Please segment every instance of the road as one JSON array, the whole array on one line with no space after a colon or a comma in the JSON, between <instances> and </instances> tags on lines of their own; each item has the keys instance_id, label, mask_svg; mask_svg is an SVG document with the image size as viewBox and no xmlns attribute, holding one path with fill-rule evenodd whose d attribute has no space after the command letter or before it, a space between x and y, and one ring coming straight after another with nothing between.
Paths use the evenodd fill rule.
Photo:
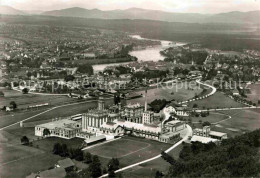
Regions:
<instances>
[{"instance_id":1,"label":"road","mask_svg":"<svg viewBox=\"0 0 260 178\"><path fill-rule=\"evenodd\" d=\"M161 154L160 154L156 156L140 162L127 166L117 170L117 171L114 172L116 173L121 172L134 167L139 165L142 164L152 161L161 157ZM165 151L167 153L171 151L175 148L181 144L182 144L182 142L188 139L190 135L191 137L192 133L192 129L188 124L187 127L188 131L184 138L175 144ZM100 177L107 177L108 175L109 174L105 174Z\"/></svg>"},{"instance_id":2,"label":"road","mask_svg":"<svg viewBox=\"0 0 260 178\"><path fill-rule=\"evenodd\" d=\"M215 87L205 83L202 83L199 79L195 81L198 83L198 84L206 86L212 89L212 91L208 94L204 96L199 97L197 98L184 101L178 103L178 104L182 104L194 101L203 99L208 97L216 93L217 89Z\"/></svg>"},{"instance_id":3,"label":"road","mask_svg":"<svg viewBox=\"0 0 260 178\"><path fill-rule=\"evenodd\" d=\"M247 106L245 107L228 108L224 108L212 109L207 109L201 110L197 109L196 112L200 112L215 111L223 111L232 110L236 110L251 109L259 109L260 107L260 106Z\"/></svg>"}]
</instances>

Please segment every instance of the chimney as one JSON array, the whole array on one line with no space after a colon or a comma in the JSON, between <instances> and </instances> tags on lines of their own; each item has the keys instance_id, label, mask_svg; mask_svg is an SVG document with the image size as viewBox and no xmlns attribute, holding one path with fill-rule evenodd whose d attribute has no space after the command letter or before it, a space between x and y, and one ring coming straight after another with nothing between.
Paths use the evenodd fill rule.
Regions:
<instances>
[{"instance_id":1,"label":"chimney","mask_svg":"<svg viewBox=\"0 0 260 178\"><path fill-rule=\"evenodd\" d=\"M147 89L146 87L145 94L145 113L147 110Z\"/></svg>"}]
</instances>

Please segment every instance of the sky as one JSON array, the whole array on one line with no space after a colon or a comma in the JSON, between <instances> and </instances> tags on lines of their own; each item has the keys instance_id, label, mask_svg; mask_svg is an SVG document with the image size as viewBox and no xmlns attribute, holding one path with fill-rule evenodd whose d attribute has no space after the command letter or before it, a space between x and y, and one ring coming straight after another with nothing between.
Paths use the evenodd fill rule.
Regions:
<instances>
[{"instance_id":1,"label":"sky","mask_svg":"<svg viewBox=\"0 0 260 178\"><path fill-rule=\"evenodd\" d=\"M211 13L209 14L217 13L235 11L247 11L260 10L260 0L0 0L0 5L8 5L20 10L36 10L45 11L61 9L73 7L80 7L90 9L96 8L102 10L126 9L134 7L147 9L160 10L171 12L196 13Z\"/></svg>"}]
</instances>

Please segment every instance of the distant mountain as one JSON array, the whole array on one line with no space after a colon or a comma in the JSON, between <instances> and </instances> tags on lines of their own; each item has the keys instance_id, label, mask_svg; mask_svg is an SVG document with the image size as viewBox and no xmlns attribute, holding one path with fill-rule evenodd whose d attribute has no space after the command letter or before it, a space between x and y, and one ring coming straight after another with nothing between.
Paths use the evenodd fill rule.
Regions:
<instances>
[{"instance_id":1,"label":"distant mountain","mask_svg":"<svg viewBox=\"0 0 260 178\"><path fill-rule=\"evenodd\" d=\"M77 17L90 18L113 19L140 19L155 20L173 22L197 23L260 23L260 11L240 12L234 12L215 14L210 14L188 13L175 13L156 10L150 10L138 8L131 8L124 10L117 10L103 11L96 9L92 9L90 10L82 8L76 7L71 8L52 11L48 11L41 14L43 15L54 16L62 16Z\"/></svg>"},{"instance_id":2,"label":"distant mountain","mask_svg":"<svg viewBox=\"0 0 260 178\"><path fill-rule=\"evenodd\" d=\"M38 11L23 11L15 9L9 6L0 6L0 14L20 15L24 15L39 14L47 16L53 16L76 17L88 18L103 19L137 19L162 21L171 22L196 23L230 23L249 24L247 23L254 24L259 24L260 20L260 11L256 11L242 12L237 11L225 13L213 14L186 13L175 13L156 10L152 10L137 8L131 8L124 10L116 10L104 11L97 9L87 9L78 7L74 7L65 9L49 11L44 12Z\"/></svg>"},{"instance_id":3,"label":"distant mountain","mask_svg":"<svg viewBox=\"0 0 260 178\"><path fill-rule=\"evenodd\" d=\"M26 15L26 13L20 10L18 10L9 6L0 6L0 14L16 15Z\"/></svg>"},{"instance_id":4,"label":"distant mountain","mask_svg":"<svg viewBox=\"0 0 260 178\"><path fill-rule=\"evenodd\" d=\"M23 10L23 12L30 15L41 14L45 11L37 10Z\"/></svg>"}]
</instances>

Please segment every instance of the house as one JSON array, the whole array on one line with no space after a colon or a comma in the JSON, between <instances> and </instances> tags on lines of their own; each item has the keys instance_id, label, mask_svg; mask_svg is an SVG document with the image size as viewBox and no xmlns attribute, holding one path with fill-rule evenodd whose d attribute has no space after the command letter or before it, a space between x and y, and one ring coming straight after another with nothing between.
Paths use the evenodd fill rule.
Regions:
<instances>
[{"instance_id":1,"label":"house","mask_svg":"<svg viewBox=\"0 0 260 178\"><path fill-rule=\"evenodd\" d=\"M107 122L103 124L100 129L103 134L113 135L114 136L123 135L125 131L125 129L121 126L113 122Z\"/></svg>"},{"instance_id":2,"label":"house","mask_svg":"<svg viewBox=\"0 0 260 178\"><path fill-rule=\"evenodd\" d=\"M185 116L185 117L190 115L191 110L189 108L185 107L176 107L176 115L179 116Z\"/></svg>"},{"instance_id":3,"label":"house","mask_svg":"<svg viewBox=\"0 0 260 178\"><path fill-rule=\"evenodd\" d=\"M236 89L235 88L232 92L233 97L234 96L238 96L239 95L239 91Z\"/></svg>"}]
</instances>

